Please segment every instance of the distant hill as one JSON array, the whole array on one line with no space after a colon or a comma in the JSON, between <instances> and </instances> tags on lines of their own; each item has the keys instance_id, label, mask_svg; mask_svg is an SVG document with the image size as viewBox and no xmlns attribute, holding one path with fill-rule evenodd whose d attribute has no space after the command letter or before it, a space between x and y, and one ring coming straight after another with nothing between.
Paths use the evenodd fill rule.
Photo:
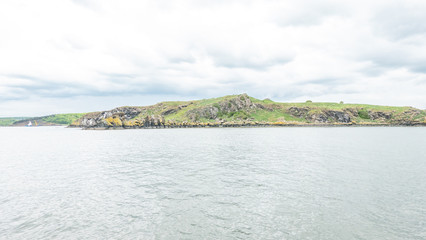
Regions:
<instances>
[{"instance_id":1,"label":"distant hill","mask_svg":"<svg viewBox=\"0 0 426 240\"><path fill-rule=\"evenodd\" d=\"M15 122L27 119L30 117L2 117L4 118L0 118L0 126L9 126L13 124Z\"/></svg>"},{"instance_id":2,"label":"distant hill","mask_svg":"<svg viewBox=\"0 0 426 240\"><path fill-rule=\"evenodd\" d=\"M410 107L398 107L357 104L329 103L319 103L308 101L304 103L285 103L275 102L269 99L261 100L251 97L246 94L242 94L202 100L162 102L151 106L120 107L107 111L88 113L71 123L70 127L95 128L152 128L175 127L207 127L248 126L289 126L332 125L404 125L408 126L417 125L426 125L426 111Z\"/></svg>"},{"instance_id":3,"label":"distant hill","mask_svg":"<svg viewBox=\"0 0 426 240\"><path fill-rule=\"evenodd\" d=\"M13 118L1 118L0 121L0 126L25 126L29 123L27 122L31 121L34 127L35 125L42 126L46 126L65 125L69 125L74 121L80 118L86 114L84 113L72 113L68 114L57 114L39 117L35 117Z\"/></svg>"}]
</instances>

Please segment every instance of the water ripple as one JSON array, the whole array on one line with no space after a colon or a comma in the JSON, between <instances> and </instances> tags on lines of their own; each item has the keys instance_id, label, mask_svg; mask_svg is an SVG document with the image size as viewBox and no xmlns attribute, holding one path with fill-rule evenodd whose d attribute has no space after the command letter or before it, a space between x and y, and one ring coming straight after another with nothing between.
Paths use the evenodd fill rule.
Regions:
<instances>
[{"instance_id":1,"label":"water ripple","mask_svg":"<svg viewBox=\"0 0 426 240\"><path fill-rule=\"evenodd\" d=\"M0 128L0 238L9 239L426 239L426 162L424 158L426 154L426 128L258 128L224 129L184 129L105 131L85 131L54 128Z\"/></svg>"}]
</instances>

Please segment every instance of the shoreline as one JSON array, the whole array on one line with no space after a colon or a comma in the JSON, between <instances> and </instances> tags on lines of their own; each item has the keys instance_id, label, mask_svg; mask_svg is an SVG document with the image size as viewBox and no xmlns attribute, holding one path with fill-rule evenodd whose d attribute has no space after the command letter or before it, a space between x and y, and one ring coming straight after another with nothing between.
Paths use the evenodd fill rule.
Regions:
<instances>
[{"instance_id":1,"label":"shoreline","mask_svg":"<svg viewBox=\"0 0 426 240\"><path fill-rule=\"evenodd\" d=\"M249 124L241 125L236 124L218 125L187 125L165 126L145 126L137 127L133 126L125 127L120 126L114 127L115 126L107 127L93 127L71 126L67 126L67 128L79 128L83 130L119 130L142 129L163 129L186 128L264 128L297 127L331 127L329 128L338 127L426 127L426 124L421 123L417 124L259 124L253 125Z\"/></svg>"}]
</instances>

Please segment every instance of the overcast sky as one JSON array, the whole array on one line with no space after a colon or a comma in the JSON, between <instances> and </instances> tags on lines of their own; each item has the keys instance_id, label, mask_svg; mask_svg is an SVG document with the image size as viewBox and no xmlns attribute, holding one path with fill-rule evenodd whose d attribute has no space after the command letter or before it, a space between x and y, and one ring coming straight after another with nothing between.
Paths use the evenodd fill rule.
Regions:
<instances>
[{"instance_id":1,"label":"overcast sky","mask_svg":"<svg viewBox=\"0 0 426 240\"><path fill-rule=\"evenodd\" d=\"M277 101L322 101L407 106L426 108L426 0L371 0L367 1L315 0L258 0L173 1L87 0L1 0L0 5L0 116L31 116L61 113L105 110L124 105L147 105L166 100L190 100L242 93L261 99L268 98Z\"/></svg>"}]
</instances>

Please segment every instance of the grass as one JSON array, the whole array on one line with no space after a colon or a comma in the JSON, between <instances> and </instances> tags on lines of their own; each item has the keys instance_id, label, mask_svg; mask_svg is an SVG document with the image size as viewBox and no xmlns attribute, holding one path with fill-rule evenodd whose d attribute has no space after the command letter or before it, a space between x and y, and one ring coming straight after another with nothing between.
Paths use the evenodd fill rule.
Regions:
<instances>
[{"instance_id":1,"label":"grass","mask_svg":"<svg viewBox=\"0 0 426 240\"><path fill-rule=\"evenodd\" d=\"M10 126L14 124L15 122L25 120L34 121L34 120L40 123L43 122L56 124L67 125L71 124L74 121L80 118L86 114L84 113L71 113L69 114L58 114L40 117L16 117L0 118L0 126Z\"/></svg>"},{"instance_id":2,"label":"grass","mask_svg":"<svg viewBox=\"0 0 426 240\"><path fill-rule=\"evenodd\" d=\"M68 125L72 123L74 121L86 114L84 113L72 113L68 114L57 114L44 117L41 118L41 120L49 123L59 124Z\"/></svg>"},{"instance_id":3,"label":"grass","mask_svg":"<svg viewBox=\"0 0 426 240\"><path fill-rule=\"evenodd\" d=\"M375 105L363 104L339 103L329 102L309 102L289 103L275 102L269 99L260 100L252 97L249 98L255 103L258 103L270 105L279 105L288 108L293 106L296 107L301 107L320 108L324 108L332 110L342 110L346 108L361 108L369 110L384 111L388 111L403 112L414 108L407 106L402 107L390 106Z\"/></svg>"},{"instance_id":4,"label":"grass","mask_svg":"<svg viewBox=\"0 0 426 240\"><path fill-rule=\"evenodd\" d=\"M269 99L262 100L250 97L250 100L254 103L261 104L268 109L262 109L250 110L227 113L221 112L220 103L239 96L240 95L229 95L224 97L190 101L164 102L151 106L147 107L147 110L141 113L139 117L150 115L160 115L164 110L174 109L178 111L165 116L165 120L179 122L190 121L187 116L187 112L196 109L211 106L219 109L218 118L227 121L235 121L248 120L262 122L279 122L283 121L294 122L308 122L302 115L300 118L291 115L287 112L290 107L309 108L308 114L320 114L327 110L342 111L351 109L359 115L351 120L357 122L382 122L379 120L371 120L368 113L369 111L392 112L393 116L406 115L404 112L415 109L411 107L402 107L386 106L362 104L319 102L285 103L275 102ZM422 110L421 114L415 115L413 119L421 120L425 118L426 112ZM199 118L198 122L214 122L218 120L212 119ZM187 106L180 109L176 109L179 106Z\"/></svg>"},{"instance_id":5,"label":"grass","mask_svg":"<svg viewBox=\"0 0 426 240\"><path fill-rule=\"evenodd\" d=\"M304 119L295 117L290 115L290 114L284 112L284 110L280 110L274 109L276 110L271 111L260 109L257 110L251 113L250 117L254 119L256 121L262 122L263 121L267 122L286 121L304 121Z\"/></svg>"},{"instance_id":6,"label":"grass","mask_svg":"<svg viewBox=\"0 0 426 240\"><path fill-rule=\"evenodd\" d=\"M223 97L199 100L183 102L177 102L180 104L172 104L173 107L177 107L180 105L186 105L188 106L176 112L166 116L165 117L166 120L173 120L179 122L185 121L189 121L189 120L186 115L187 112L194 109L210 106L214 106L218 107L220 102L232 99L239 95L229 95ZM177 103L175 102L163 102L163 104L171 105L169 104L171 103ZM200 121L207 121L204 119L200 119ZM209 120L206 122L213 122L215 121ZM228 116L223 116L221 117L225 118Z\"/></svg>"},{"instance_id":7,"label":"grass","mask_svg":"<svg viewBox=\"0 0 426 240\"><path fill-rule=\"evenodd\" d=\"M358 114L360 118L365 119L370 119L370 118L367 111L364 109L362 109L358 111Z\"/></svg>"},{"instance_id":8,"label":"grass","mask_svg":"<svg viewBox=\"0 0 426 240\"><path fill-rule=\"evenodd\" d=\"M14 122L24 120L29 118L27 117L6 117L4 118L0 118L0 126L9 126L13 124Z\"/></svg>"},{"instance_id":9,"label":"grass","mask_svg":"<svg viewBox=\"0 0 426 240\"><path fill-rule=\"evenodd\" d=\"M369 110L384 111L390 111L401 112L413 109L412 107L405 107L383 106L379 105L357 104L345 104L324 102L300 103L281 103L275 102L273 103L284 107L303 107L316 108L334 110L343 110L347 108L356 108Z\"/></svg>"},{"instance_id":10,"label":"grass","mask_svg":"<svg viewBox=\"0 0 426 240\"><path fill-rule=\"evenodd\" d=\"M245 98L240 95L230 95L222 97L190 101L172 101L162 102L154 105L141 107L135 107L140 113L132 119L126 120L123 124L133 125L147 116L152 115L158 116L163 115L166 121L178 123L187 122L192 122L188 116L188 112L195 109L202 109L208 107L215 107L219 110L216 119L199 118L195 117L196 121L202 123L214 123L219 121L232 122L240 122L244 121L257 122L282 123L309 123L307 118L317 114L323 114L327 111L345 111L351 113L351 121L358 123L381 123L404 119L426 122L426 111L417 109L410 107L400 107L360 104L335 103L323 102L280 103L267 99L262 100L251 97L249 97L253 103L262 105L263 107L244 109L238 111L232 112L223 111L220 106L226 106L231 107L231 102L226 102L234 98ZM57 114L41 118L44 121L59 124L70 124L85 114ZM392 119L388 120L379 119L375 120L370 119L369 113L371 111L392 113ZM299 117L294 116L289 113L290 107L304 108L303 112L307 112ZM113 125L119 125L115 119L110 119L109 123ZM101 113L89 113L87 116L97 117ZM169 114L164 115L163 112L175 110ZM10 120L3 120L4 124L10 124ZM335 122L335 119L329 119L330 122ZM406 112L412 112L415 114L409 114Z\"/></svg>"}]
</instances>

